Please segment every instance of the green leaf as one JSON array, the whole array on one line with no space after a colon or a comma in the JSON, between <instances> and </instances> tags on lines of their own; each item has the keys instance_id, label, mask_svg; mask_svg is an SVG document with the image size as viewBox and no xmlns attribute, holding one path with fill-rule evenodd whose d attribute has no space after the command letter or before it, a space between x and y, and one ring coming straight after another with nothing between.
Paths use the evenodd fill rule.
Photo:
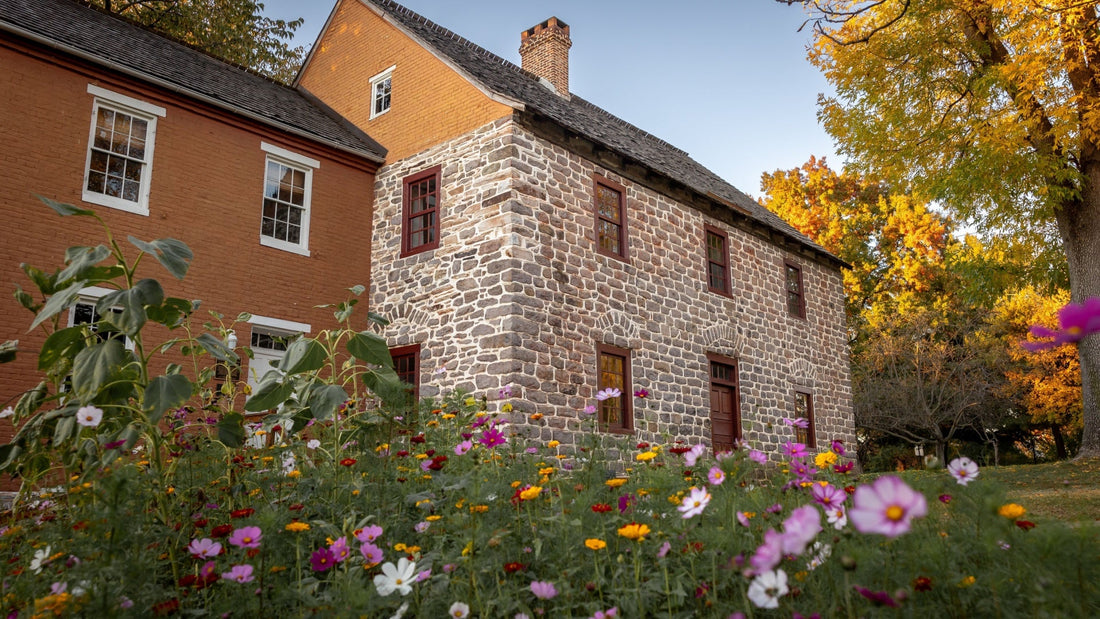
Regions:
<instances>
[{"instance_id":1,"label":"green leaf","mask_svg":"<svg viewBox=\"0 0 1100 619\"><path fill-rule=\"evenodd\" d=\"M390 403L400 402L409 397L408 387L401 380L392 368L380 367L362 375L364 383L371 391L385 402Z\"/></svg>"},{"instance_id":2,"label":"green leaf","mask_svg":"<svg viewBox=\"0 0 1100 619\"><path fill-rule=\"evenodd\" d=\"M204 333L196 338L196 342L204 349L215 358L220 361L228 362L234 365L239 364L239 356L231 349L227 347L225 343L208 333Z\"/></svg>"},{"instance_id":3,"label":"green leaf","mask_svg":"<svg viewBox=\"0 0 1100 619\"><path fill-rule=\"evenodd\" d=\"M85 329L81 326L75 326L56 331L49 336L44 343L39 358L38 367L39 371L48 371L64 359L72 360L85 346Z\"/></svg>"},{"instance_id":4,"label":"green leaf","mask_svg":"<svg viewBox=\"0 0 1100 619\"><path fill-rule=\"evenodd\" d=\"M48 394L47 382L43 381L32 389L24 393L15 406L15 419L27 419L41 406Z\"/></svg>"},{"instance_id":5,"label":"green leaf","mask_svg":"<svg viewBox=\"0 0 1100 619\"><path fill-rule=\"evenodd\" d=\"M8 340L1 344L0 345L0 363L5 363L14 361L18 350L18 340Z\"/></svg>"},{"instance_id":6,"label":"green leaf","mask_svg":"<svg viewBox=\"0 0 1100 619\"><path fill-rule=\"evenodd\" d=\"M178 408L186 402L192 394L192 384L186 376L179 374L172 374L153 378L146 389L144 399L144 410L150 413L150 423L157 423L166 410Z\"/></svg>"},{"instance_id":7,"label":"green leaf","mask_svg":"<svg viewBox=\"0 0 1100 619\"><path fill-rule=\"evenodd\" d=\"M378 335L369 331L364 331L353 334L347 342L348 352L358 359L364 362L385 367L393 367L393 362L385 339Z\"/></svg>"},{"instance_id":8,"label":"green leaf","mask_svg":"<svg viewBox=\"0 0 1100 619\"><path fill-rule=\"evenodd\" d=\"M322 367L326 358L326 353L322 345L313 339L301 337L292 342L287 348L283 358L277 366L288 376L305 372L318 370Z\"/></svg>"},{"instance_id":9,"label":"green leaf","mask_svg":"<svg viewBox=\"0 0 1100 619\"><path fill-rule=\"evenodd\" d=\"M122 341L117 338L111 338L80 351L74 359L72 381L73 390L82 401L88 401L92 398L109 382L120 373L125 356L125 352Z\"/></svg>"},{"instance_id":10,"label":"green leaf","mask_svg":"<svg viewBox=\"0 0 1100 619\"><path fill-rule=\"evenodd\" d=\"M52 442L53 446L58 446L64 443L69 437L73 435L73 432L76 427L76 419L75 414L62 417L58 421L55 427Z\"/></svg>"},{"instance_id":11,"label":"green leaf","mask_svg":"<svg viewBox=\"0 0 1100 619\"><path fill-rule=\"evenodd\" d=\"M172 238L160 239L149 242L142 241L130 235L127 239L140 250L152 255L175 277L182 280L188 271L190 262L193 258L193 253L189 247L181 241Z\"/></svg>"},{"instance_id":12,"label":"green leaf","mask_svg":"<svg viewBox=\"0 0 1100 619\"><path fill-rule=\"evenodd\" d=\"M69 216L73 215L82 216L95 216L94 211L86 209L81 209L73 205L56 201L37 194L35 194L38 199L57 212L60 216Z\"/></svg>"},{"instance_id":13,"label":"green leaf","mask_svg":"<svg viewBox=\"0 0 1100 619\"><path fill-rule=\"evenodd\" d=\"M387 327L390 323L390 321L382 315L377 313L368 311L368 321L373 323L381 327Z\"/></svg>"},{"instance_id":14,"label":"green leaf","mask_svg":"<svg viewBox=\"0 0 1100 619\"><path fill-rule=\"evenodd\" d=\"M361 285L356 285L346 289L356 296L360 296L366 289L365 286Z\"/></svg>"},{"instance_id":15,"label":"green leaf","mask_svg":"<svg viewBox=\"0 0 1100 619\"><path fill-rule=\"evenodd\" d=\"M244 418L240 413L229 413L224 415L217 425L218 440L228 447L233 448L239 447L243 445L245 441L245 431L243 426Z\"/></svg>"},{"instance_id":16,"label":"green leaf","mask_svg":"<svg viewBox=\"0 0 1100 619\"><path fill-rule=\"evenodd\" d=\"M344 389L338 385L326 385L314 391L309 400L309 406L313 412L313 416L319 420L323 421L329 419L348 398L348 395Z\"/></svg>"},{"instance_id":17,"label":"green leaf","mask_svg":"<svg viewBox=\"0 0 1100 619\"><path fill-rule=\"evenodd\" d=\"M16 284L16 290L13 294L14 297L21 306L37 314L37 313L41 306L35 302L34 298L20 287Z\"/></svg>"},{"instance_id":18,"label":"green leaf","mask_svg":"<svg viewBox=\"0 0 1100 619\"><path fill-rule=\"evenodd\" d=\"M71 247L67 249L65 258L66 268L59 273L56 281L63 282L73 279L81 279L88 282L87 272L112 254L106 246L101 244L95 247Z\"/></svg>"},{"instance_id":19,"label":"green leaf","mask_svg":"<svg viewBox=\"0 0 1100 619\"><path fill-rule=\"evenodd\" d=\"M168 297L160 305L151 305L146 307L147 318L155 323L163 325L171 329L177 328L183 324L185 318L191 314L197 307L193 302L178 298Z\"/></svg>"},{"instance_id":20,"label":"green leaf","mask_svg":"<svg viewBox=\"0 0 1100 619\"><path fill-rule=\"evenodd\" d=\"M164 300L163 291L159 283L152 279L142 279L135 284L133 288L111 292L100 298L96 305L96 311L107 321L129 336L134 336L141 330L147 319L145 307L149 305L158 305ZM115 308L121 311L110 311Z\"/></svg>"},{"instance_id":21,"label":"green leaf","mask_svg":"<svg viewBox=\"0 0 1100 619\"><path fill-rule=\"evenodd\" d=\"M276 374L269 374L257 388L250 399L246 402L244 407L247 412L260 412L275 408L287 400L292 392L292 386L282 382Z\"/></svg>"},{"instance_id":22,"label":"green leaf","mask_svg":"<svg viewBox=\"0 0 1100 619\"><path fill-rule=\"evenodd\" d=\"M67 309L76 302L80 295L81 290L85 287L85 282L81 281L77 281L67 288L51 296L30 326L28 332L34 329L45 321Z\"/></svg>"}]
</instances>

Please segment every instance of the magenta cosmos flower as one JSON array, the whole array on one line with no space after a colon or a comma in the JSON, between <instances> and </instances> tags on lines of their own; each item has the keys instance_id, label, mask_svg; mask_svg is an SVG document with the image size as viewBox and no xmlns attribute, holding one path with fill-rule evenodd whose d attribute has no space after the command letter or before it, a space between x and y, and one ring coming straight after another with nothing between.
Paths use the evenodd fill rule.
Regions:
<instances>
[{"instance_id":1,"label":"magenta cosmos flower","mask_svg":"<svg viewBox=\"0 0 1100 619\"><path fill-rule=\"evenodd\" d=\"M552 582L544 581L533 581L530 586L530 589L537 599L549 600L557 596L558 592Z\"/></svg>"},{"instance_id":2,"label":"magenta cosmos flower","mask_svg":"<svg viewBox=\"0 0 1100 619\"><path fill-rule=\"evenodd\" d=\"M848 512L848 518L856 529L862 533L878 533L892 538L907 532L910 528L912 519L925 516L927 512L927 504L924 496L910 487L897 476L882 476L871 485L864 485L857 488L853 497L853 506Z\"/></svg>"},{"instance_id":3,"label":"magenta cosmos flower","mask_svg":"<svg viewBox=\"0 0 1100 619\"><path fill-rule=\"evenodd\" d=\"M722 484L725 479L725 474L720 467L714 465L709 471L707 476L709 482L713 485L718 485Z\"/></svg>"},{"instance_id":4,"label":"magenta cosmos flower","mask_svg":"<svg viewBox=\"0 0 1100 619\"><path fill-rule=\"evenodd\" d=\"M329 548L333 555L336 562L342 562L350 556L350 548L348 544L346 536L342 536L333 542L329 547Z\"/></svg>"},{"instance_id":5,"label":"magenta cosmos flower","mask_svg":"<svg viewBox=\"0 0 1100 619\"><path fill-rule=\"evenodd\" d=\"M377 564L382 562L384 558L382 550L373 544L369 543L365 543L359 548L365 563L370 564Z\"/></svg>"},{"instance_id":6,"label":"magenta cosmos flower","mask_svg":"<svg viewBox=\"0 0 1100 619\"><path fill-rule=\"evenodd\" d=\"M492 448L506 443L507 441L503 433L499 430L495 428L491 428L484 431L478 441L478 442L487 447Z\"/></svg>"},{"instance_id":7,"label":"magenta cosmos flower","mask_svg":"<svg viewBox=\"0 0 1100 619\"><path fill-rule=\"evenodd\" d=\"M1035 341L1021 342L1021 346L1030 351L1038 351L1076 342L1093 333L1100 332L1100 298L1093 297L1086 300L1081 304L1069 303L1058 312L1060 330L1056 331L1039 325L1033 325L1030 330L1031 335L1045 340Z\"/></svg>"},{"instance_id":8,"label":"magenta cosmos flower","mask_svg":"<svg viewBox=\"0 0 1100 619\"><path fill-rule=\"evenodd\" d=\"M846 501L847 495L843 490L827 483L825 484L815 484L810 491L814 501L822 505L827 510L835 506L841 505Z\"/></svg>"},{"instance_id":9,"label":"magenta cosmos flower","mask_svg":"<svg viewBox=\"0 0 1100 619\"><path fill-rule=\"evenodd\" d=\"M334 553L328 548L322 547L311 554L310 561L312 569L317 572L324 572L332 568L336 561Z\"/></svg>"},{"instance_id":10,"label":"magenta cosmos flower","mask_svg":"<svg viewBox=\"0 0 1100 619\"><path fill-rule=\"evenodd\" d=\"M978 465L968 458L964 457L953 459L948 465L947 470L956 480L959 485L966 485L977 477L979 473L979 469Z\"/></svg>"},{"instance_id":11,"label":"magenta cosmos flower","mask_svg":"<svg viewBox=\"0 0 1100 619\"><path fill-rule=\"evenodd\" d=\"M262 532L260 528L255 526L250 526L237 529L230 535L228 542L233 545L243 548L258 548L262 539Z\"/></svg>"},{"instance_id":12,"label":"magenta cosmos flower","mask_svg":"<svg viewBox=\"0 0 1100 619\"><path fill-rule=\"evenodd\" d=\"M371 543L378 539L383 533L382 527L378 525L372 525L363 528L356 533L356 539L362 543Z\"/></svg>"}]
</instances>

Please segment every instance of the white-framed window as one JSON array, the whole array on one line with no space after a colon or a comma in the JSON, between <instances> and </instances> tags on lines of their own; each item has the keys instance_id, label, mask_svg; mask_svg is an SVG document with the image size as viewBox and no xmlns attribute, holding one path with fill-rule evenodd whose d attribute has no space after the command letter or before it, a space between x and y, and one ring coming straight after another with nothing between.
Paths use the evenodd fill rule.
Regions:
<instances>
[{"instance_id":1,"label":"white-framed window","mask_svg":"<svg viewBox=\"0 0 1100 619\"><path fill-rule=\"evenodd\" d=\"M394 65L370 79L371 91L371 107L370 120L388 111L391 106L392 76L395 66Z\"/></svg>"},{"instance_id":2,"label":"white-framed window","mask_svg":"<svg viewBox=\"0 0 1100 619\"><path fill-rule=\"evenodd\" d=\"M251 325L249 345L253 353L253 357L248 363L247 382L254 392L266 374L275 368L275 364L285 356L286 347L295 337L310 332L311 328L309 324L255 315L248 320Z\"/></svg>"},{"instance_id":3,"label":"white-framed window","mask_svg":"<svg viewBox=\"0 0 1100 619\"><path fill-rule=\"evenodd\" d=\"M85 169L82 199L87 202L143 215L149 215L149 197L157 118L166 116L165 108L123 95L89 84L86 90L94 96L88 151Z\"/></svg>"},{"instance_id":4,"label":"white-framed window","mask_svg":"<svg viewBox=\"0 0 1100 619\"><path fill-rule=\"evenodd\" d=\"M102 320L102 314L95 309L100 298L114 290L94 286L82 289L78 300L69 310L67 326L90 325L90 329L101 342L111 338L121 338L126 349L134 351L134 342L124 334L116 331L102 330L97 324ZM110 307L109 312L120 313L122 309Z\"/></svg>"},{"instance_id":5,"label":"white-framed window","mask_svg":"<svg viewBox=\"0 0 1100 619\"><path fill-rule=\"evenodd\" d=\"M261 141L261 149L268 154L266 158L260 241L262 245L309 256L308 241L312 179L313 171L321 166L319 161Z\"/></svg>"}]
</instances>

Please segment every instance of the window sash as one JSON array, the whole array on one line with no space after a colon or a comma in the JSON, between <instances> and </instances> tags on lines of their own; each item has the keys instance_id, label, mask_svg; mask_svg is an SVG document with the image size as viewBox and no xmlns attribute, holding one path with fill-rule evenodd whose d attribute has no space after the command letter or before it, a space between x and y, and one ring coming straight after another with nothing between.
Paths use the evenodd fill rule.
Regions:
<instances>
[{"instance_id":1,"label":"window sash","mask_svg":"<svg viewBox=\"0 0 1100 619\"><path fill-rule=\"evenodd\" d=\"M419 401L420 375L420 357L421 351L419 345L413 345L393 348L389 351L394 364L394 369L400 380L410 386L408 393L408 400L404 408L411 410L417 408Z\"/></svg>"},{"instance_id":2,"label":"window sash","mask_svg":"<svg viewBox=\"0 0 1100 619\"><path fill-rule=\"evenodd\" d=\"M618 398L611 398L598 402L598 423L602 430L613 432L630 432L633 428L632 395L630 376L630 351L603 345L597 347L597 386L599 391L615 387L622 392Z\"/></svg>"},{"instance_id":3,"label":"window sash","mask_svg":"<svg viewBox=\"0 0 1100 619\"><path fill-rule=\"evenodd\" d=\"M708 289L712 292L730 296L731 288L729 263L728 236L723 232L706 225L705 232L705 244L707 273L706 273Z\"/></svg>"},{"instance_id":4,"label":"window sash","mask_svg":"<svg viewBox=\"0 0 1100 619\"><path fill-rule=\"evenodd\" d=\"M785 283L787 307L789 314L803 318L805 317L805 311L804 296L802 278L802 271L800 267L790 263L785 264Z\"/></svg>"},{"instance_id":5,"label":"window sash","mask_svg":"<svg viewBox=\"0 0 1100 619\"><path fill-rule=\"evenodd\" d=\"M808 448L812 448L816 447L814 416L812 395L805 392L795 391L795 404L794 417L808 420L808 428L795 427L796 442L804 444Z\"/></svg>"},{"instance_id":6,"label":"window sash","mask_svg":"<svg viewBox=\"0 0 1100 619\"><path fill-rule=\"evenodd\" d=\"M437 166L423 172L407 177L403 182L402 246L401 257L410 255L438 247L440 239L440 167Z\"/></svg>"}]
</instances>

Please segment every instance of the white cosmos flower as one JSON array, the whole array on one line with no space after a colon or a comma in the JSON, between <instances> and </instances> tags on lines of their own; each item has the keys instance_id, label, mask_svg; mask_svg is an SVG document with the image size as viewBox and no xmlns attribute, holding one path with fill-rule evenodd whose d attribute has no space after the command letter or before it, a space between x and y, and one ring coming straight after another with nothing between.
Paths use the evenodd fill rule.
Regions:
<instances>
[{"instance_id":1,"label":"white cosmos flower","mask_svg":"<svg viewBox=\"0 0 1100 619\"><path fill-rule=\"evenodd\" d=\"M773 609L778 607L779 599L790 591L787 585L787 575L782 569L762 573L756 576L748 588L747 594L751 602L761 608Z\"/></svg>"},{"instance_id":2,"label":"white cosmos flower","mask_svg":"<svg viewBox=\"0 0 1100 619\"><path fill-rule=\"evenodd\" d=\"M93 406L86 406L78 409L76 417L78 424L85 427L95 427L99 425L103 416L103 410Z\"/></svg>"},{"instance_id":3,"label":"white cosmos flower","mask_svg":"<svg viewBox=\"0 0 1100 619\"><path fill-rule=\"evenodd\" d=\"M464 619L469 617L469 606L462 602L454 602L449 610L449 617L456 619Z\"/></svg>"},{"instance_id":4,"label":"white cosmos flower","mask_svg":"<svg viewBox=\"0 0 1100 619\"><path fill-rule=\"evenodd\" d=\"M415 562L411 562L407 558L401 557L396 566L391 562L386 562L382 567L383 574L376 575L373 581L380 595L385 597L397 590L403 597L411 592L411 585L415 580L417 572Z\"/></svg>"},{"instance_id":5,"label":"white cosmos flower","mask_svg":"<svg viewBox=\"0 0 1100 619\"><path fill-rule=\"evenodd\" d=\"M828 523L832 524L836 530L841 530L846 526L848 521L846 511L843 505L838 505L829 508L826 512L827 513Z\"/></svg>"},{"instance_id":6,"label":"white cosmos flower","mask_svg":"<svg viewBox=\"0 0 1100 619\"><path fill-rule=\"evenodd\" d=\"M35 551L30 567L36 574L41 572L42 568L48 560L51 554L51 546L46 546L45 548L41 548Z\"/></svg>"},{"instance_id":7,"label":"white cosmos flower","mask_svg":"<svg viewBox=\"0 0 1100 619\"><path fill-rule=\"evenodd\" d=\"M677 509L681 512L684 519L691 518L702 513L711 500L711 495L703 488L692 487L689 494L682 499L682 504Z\"/></svg>"},{"instance_id":8,"label":"white cosmos flower","mask_svg":"<svg viewBox=\"0 0 1100 619\"><path fill-rule=\"evenodd\" d=\"M11 417L14 415L14 409L10 406L0 411L0 419Z\"/></svg>"}]
</instances>

